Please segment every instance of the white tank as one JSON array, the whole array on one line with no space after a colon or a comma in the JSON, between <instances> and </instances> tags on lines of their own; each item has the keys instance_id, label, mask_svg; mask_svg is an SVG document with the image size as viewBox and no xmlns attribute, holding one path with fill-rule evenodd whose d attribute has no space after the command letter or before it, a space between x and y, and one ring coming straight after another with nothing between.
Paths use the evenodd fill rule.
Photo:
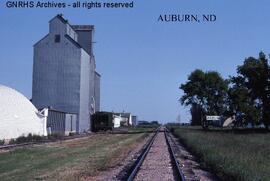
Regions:
<instances>
[{"instance_id":1,"label":"white tank","mask_svg":"<svg viewBox=\"0 0 270 181\"><path fill-rule=\"evenodd\" d=\"M25 96L13 89L2 85L0 85L0 139L7 139L16 138L23 135L26 136L30 133L34 135L47 136L46 125L46 116L44 116L40 113L38 111L35 107Z\"/></svg>"}]
</instances>

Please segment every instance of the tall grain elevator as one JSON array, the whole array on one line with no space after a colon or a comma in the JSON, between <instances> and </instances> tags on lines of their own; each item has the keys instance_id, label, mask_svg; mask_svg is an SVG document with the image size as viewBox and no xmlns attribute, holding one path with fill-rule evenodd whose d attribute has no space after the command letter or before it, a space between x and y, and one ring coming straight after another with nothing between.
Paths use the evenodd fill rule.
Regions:
<instances>
[{"instance_id":1,"label":"tall grain elevator","mask_svg":"<svg viewBox=\"0 0 270 181\"><path fill-rule=\"evenodd\" d=\"M55 110L69 113L76 114L78 118L76 124L76 132L80 133L91 130L91 114L100 109L100 74L96 72L96 67L95 58L93 52L93 39L94 25L70 25L66 19L64 19L62 15L58 15L49 21L49 33L34 45L33 77L32 96L32 103L39 109L47 107Z\"/></svg>"}]
</instances>

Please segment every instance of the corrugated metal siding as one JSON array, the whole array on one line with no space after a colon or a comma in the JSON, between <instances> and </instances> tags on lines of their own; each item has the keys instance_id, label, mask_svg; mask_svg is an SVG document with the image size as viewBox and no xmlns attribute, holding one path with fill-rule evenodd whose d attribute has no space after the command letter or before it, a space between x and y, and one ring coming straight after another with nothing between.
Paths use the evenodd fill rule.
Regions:
<instances>
[{"instance_id":1,"label":"corrugated metal siding","mask_svg":"<svg viewBox=\"0 0 270 181\"><path fill-rule=\"evenodd\" d=\"M91 115L94 114L95 100L94 101L95 97L94 93L95 91L94 92L95 86L95 59L92 55L91 59L90 70L90 77L89 81L90 89L89 88L90 94L90 105L91 103L90 111Z\"/></svg>"},{"instance_id":2,"label":"corrugated metal siding","mask_svg":"<svg viewBox=\"0 0 270 181\"><path fill-rule=\"evenodd\" d=\"M34 54L33 77L33 83L32 100L34 104L39 109L50 106L54 109L66 112L79 113L80 82L80 64L81 52L80 48L75 47L71 42L61 35L60 43L54 43L54 34L49 34L49 36L34 46ZM62 23L58 23L59 25L58 29L62 28ZM58 26L54 25L53 27L55 28ZM61 32L59 29L57 32Z\"/></svg>"},{"instance_id":3,"label":"corrugated metal siding","mask_svg":"<svg viewBox=\"0 0 270 181\"><path fill-rule=\"evenodd\" d=\"M100 111L100 77L96 72L95 75L95 86L94 90L95 90L94 94L95 100L95 106L96 112Z\"/></svg>"},{"instance_id":4,"label":"corrugated metal siding","mask_svg":"<svg viewBox=\"0 0 270 181\"><path fill-rule=\"evenodd\" d=\"M77 119L77 115L73 114L66 114L66 118L65 125L66 126L65 129L65 134L67 135L71 132L76 132L76 125Z\"/></svg>"},{"instance_id":5,"label":"corrugated metal siding","mask_svg":"<svg viewBox=\"0 0 270 181\"><path fill-rule=\"evenodd\" d=\"M78 35L78 41L80 45L84 48L89 55L93 55L92 48L92 30L87 31L83 30L85 31L76 31Z\"/></svg>"},{"instance_id":6,"label":"corrugated metal siding","mask_svg":"<svg viewBox=\"0 0 270 181\"><path fill-rule=\"evenodd\" d=\"M47 123L47 127L51 132L52 133L57 133L65 135L68 135L70 131L71 132L74 132L76 128L77 116L76 114L71 114L57 111L53 110L49 110L48 114Z\"/></svg>"},{"instance_id":7,"label":"corrugated metal siding","mask_svg":"<svg viewBox=\"0 0 270 181\"><path fill-rule=\"evenodd\" d=\"M47 123L47 128L50 128L51 132L54 133L60 133L64 134L65 130L65 113L61 112L51 111L49 110L48 114Z\"/></svg>"},{"instance_id":8,"label":"corrugated metal siding","mask_svg":"<svg viewBox=\"0 0 270 181\"><path fill-rule=\"evenodd\" d=\"M90 74L89 76L90 70L90 58L88 54L82 49L81 50L81 63L80 90L80 103L79 122L79 130L76 130L80 132L89 131L90 129L90 115L89 110L90 110L89 106L89 102L90 98L89 91L90 87L89 82Z\"/></svg>"},{"instance_id":9,"label":"corrugated metal siding","mask_svg":"<svg viewBox=\"0 0 270 181\"><path fill-rule=\"evenodd\" d=\"M92 114L91 105L93 101L92 97L95 97L95 61L94 56L91 56L77 45L76 47L73 42L65 37L66 33L76 40L78 38L82 42L82 37L77 37L78 35L71 29L69 25L64 23L57 18L50 21L50 34L34 45L33 83L32 92L32 100L34 105L38 108L51 107L56 110L66 112L74 113L78 114L76 131L81 132L90 130L90 114ZM92 38L89 33L87 35L88 42L86 42L85 48L91 48ZM56 34L60 34L60 43L55 43L54 39Z\"/></svg>"}]
</instances>

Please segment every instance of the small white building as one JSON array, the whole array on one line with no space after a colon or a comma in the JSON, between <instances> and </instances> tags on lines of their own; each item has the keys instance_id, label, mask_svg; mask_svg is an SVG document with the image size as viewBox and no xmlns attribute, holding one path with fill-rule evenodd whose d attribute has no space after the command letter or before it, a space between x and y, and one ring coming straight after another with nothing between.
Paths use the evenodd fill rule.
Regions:
<instances>
[{"instance_id":1,"label":"small white building","mask_svg":"<svg viewBox=\"0 0 270 181\"><path fill-rule=\"evenodd\" d=\"M123 119L121 121L123 125L127 126L131 126L132 124L132 117L131 113L127 113L123 112L124 113L116 113Z\"/></svg>"},{"instance_id":2,"label":"small white building","mask_svg":"<svg viewBox=\"0 0 270 181\"><path fill-rule=\"evenodd\" d=\"M113 120L114 128L119 128L121 126L121 122L122 118L121 117L117 115L113 115Z\"/></svg>"},{"instance_id":3,"label":"small white building","mask_svg":"<svg viewBox=\"0 0 270 181\"><path fill-rule=\"evenodd\" d=\"M25 96L13 89L2 85L0 85L0 138L1 140L5 139L9 139L16 138L20 136L26 136L30 133L33 135L47 136L46 125L46 116L37 110L36 108ZM44 111L46 115L46 111Z\"/></svg>"}]
</instances>

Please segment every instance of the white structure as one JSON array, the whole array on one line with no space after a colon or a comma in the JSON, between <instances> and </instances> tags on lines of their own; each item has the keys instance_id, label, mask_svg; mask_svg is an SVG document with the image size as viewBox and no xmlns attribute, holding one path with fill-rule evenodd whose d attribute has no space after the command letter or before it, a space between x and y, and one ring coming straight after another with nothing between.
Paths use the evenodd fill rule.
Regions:
<instances>
[{"instance_id":1,"label":"white structure","mask_svg":"<svg viewBox=\"0 0 270 181\"><path fill-rule=\"evenodd\" d=\"M7 139L16 138L23 135L26 136L30 133L36 135L47 136L46 125L46 116L40 113L30 101L23 95L15 90L5 86L0 85L0 139ZM48 111L43 110L44 114Z\"/></svg>"},{"instance_id":2,"label":"white structure","mask_svg":"<svg viewBox=\"0 0 270 181\"><path fill-rule=\"evenodd\" d=\"M119 128L121 126L121 122L122 118L121 117L117 115L113 115L113 120L114 128Z\"/></svg>"},{"instance_id":3,"label":"white structure","mask_svg":"<svg viewBox=\"0 0 270 181\"><path fill-rule=\"evenodd\" d=\"M131 113L127 113L123 112L124 113L115 113L115 114L120 116L121 118L121 124L127 126L131 126L132 124L132 117Z\"/></svg>"},{"instance_id":4,"label":"white structure","mask_svg":"<svg viewBox=\"0 0 270 181\"><path fill-rule=\"evenodd\" d=\"M223 126L223 127L227 127L231 125L232 125L233 122L235 122L235 116L233 116L228 118L224 121Z\"/></svg>"}]
</instances>

